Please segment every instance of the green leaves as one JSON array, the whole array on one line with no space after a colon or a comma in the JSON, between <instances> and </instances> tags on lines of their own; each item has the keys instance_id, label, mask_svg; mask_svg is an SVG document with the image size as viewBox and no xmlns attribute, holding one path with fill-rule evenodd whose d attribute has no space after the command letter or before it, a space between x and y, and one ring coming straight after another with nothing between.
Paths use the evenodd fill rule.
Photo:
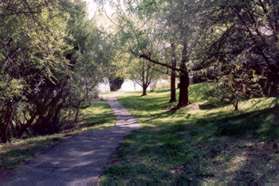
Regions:
<instances>
[{"instance_id":1,"label":"green leaves","mask_svg":"<svg viewBox=\"0 0 279 186\"><path fill-rule=\"evenodd\" d=\"M55 0L47 3L43 0L30 0L21 2L17 0L9 0L0 3L0 113L0 138L5 143L9 137L20 137L28 129L28 134L43 134L55 132L61 128L61 113L74 109L79 109L80 105L91 100L96 94L95 88L105 75L103 67L109 64L113 56L113 51L108 37L99 30L93 22L86 17L85 3L78 1L59 1Z\"/></svg>"}]
</instances>

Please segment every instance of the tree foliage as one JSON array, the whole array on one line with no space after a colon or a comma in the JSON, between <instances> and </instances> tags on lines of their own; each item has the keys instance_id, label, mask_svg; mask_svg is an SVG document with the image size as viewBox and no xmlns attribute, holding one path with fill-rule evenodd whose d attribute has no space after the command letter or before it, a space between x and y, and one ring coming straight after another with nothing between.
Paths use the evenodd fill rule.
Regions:
<instances>
[{"instance_id":1,"label":"tree foliage","mask_svg":"<svg viewBox=\"0 0 279 186\"><path fill-rule=\"evenodd\" d=\"M277 1L254 0L248 1L239 1L217 0L210 1L204 0L193 1L177 0L172 1L160 0L136 0L134 1L126 1L117 7L125 8L124 13L119 14L118 21L120 25L120 29L127 47L134 56L145 59L151 63L167 68L171 69L179 73L180 79L180 93L178 107L189 104L188 95L188 87L190 81L195 82L216 80L220 84L224 85L219 87L223 94L227 93L229 87L231 94L231 102L235 103L238 97L278 96L279 75L278 54L278 28L279 6ZM165 61L163 54L167 46L177 45L177 55L178 67L174 67Z\"/></svg>"},{"instance_id":2,"label":"tree foliage","mask_svg":"<svg viewBox=\"0 0 279 186\"><path fill-rule=\"evenodd\" d=\"M20 137L24 135L47 134L59 131L62 127L64 115L70 110L74 108L78 110L80 105L89 100L97 83L103 76L102 69L109 61L107 54L110 50L110 46L103 33L102 34L86 16L84 3L78 1L40 0L21 1L15 0L7 0L0 3L0 74L1 78L0 85L0 136L2 142L6 142L12 137Z\"/></svg>"}]
</instances>

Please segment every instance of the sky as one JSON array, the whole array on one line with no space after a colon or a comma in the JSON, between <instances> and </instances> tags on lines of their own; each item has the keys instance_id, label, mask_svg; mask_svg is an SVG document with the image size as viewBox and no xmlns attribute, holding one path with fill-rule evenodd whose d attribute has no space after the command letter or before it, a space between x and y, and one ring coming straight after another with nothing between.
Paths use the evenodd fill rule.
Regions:
<instances>
[{"instance_id":1,"label":"sky","mask_svg":"<svg viewBox=\"0 0 279 186\"><path fill-rule=\"evenodd\" d=\"M87 8L88 14L90 18L94 17L95 13L96 15L97 5L94 1L95 0L84 0L87 4Z\"/></svg>"},{"instance_id":2,"label":"sky","mask_svg":"<svg viewBox=\"0 0 279 186\"><path fill-rule=\"evenodd\" d=\"M84 0L87 4L87 8L88 14L90 18L94 17L96 14L96 10L97 12L98 6L96 2L95 4L95 0ZM104 10L105 10L107 15L111 16L112 15L114 11L113 12L113 7L108 3L107 2L104 6Z\"/></svg>"},{"instance_id":3,"label":"sky","mask_svg":"<svg viewBox=\"0 0 279 186\"><path fill-rule=\"evenodd\" d=\"M109 3L105 4L103 8L102 6L102 11L98 11L98 7L99 8L97 3L95 3L95 0L84 0L87 4L87 10L89 18L91 19L93 18L98 27L104 29L108 32L114 32L116 28L114 23L112 23L114 9L112 7ZM104 9L105 13L105 14L102 12Z\"/></svg>"}]
</instances>

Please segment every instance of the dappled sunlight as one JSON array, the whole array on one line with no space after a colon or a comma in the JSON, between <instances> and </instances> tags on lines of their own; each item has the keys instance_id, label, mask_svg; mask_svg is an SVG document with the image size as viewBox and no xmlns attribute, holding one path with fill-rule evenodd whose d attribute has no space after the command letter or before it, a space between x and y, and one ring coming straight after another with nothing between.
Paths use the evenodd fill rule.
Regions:
<instances>
[{"instance_id":1,"label":"dappled sunlight","mask_svg":"<svg viewBox=\"0 0 279 186\"><path fill-rule=\"evenodd\" d=\"M56 184L66 185L71 183L82 184L94 184L98 183L101 174L112 154L122 141L125 136L126 136L136 129L140 129L140 125L136 123L136 120L115 100L109 100L107 102L111 107L111 111L104 103L100 102L96 104L96 108L90 107L84 110L86 114L91 113L90 115L97 113L91 117L97 117L100 115L105 116L106 112L112 112L115 114L116 122L112 127L102 130L89 130L78 135L74 135L63 140L51 149L31 160L26 166L22 166L17 169L16 173L10 181L11 184L24 184L32 182L38 183L55 185ZM44 175L52 175L52 177L59 177L59 181L47 177Z\"/></svg>"},{"instance_id":2,"label":"dappled sunlight","mask_svg":"<svg viewBox=\"0 0 279 186\"><path fill-rule=\"evenodd\" d=\"M233 184L242 183L275 183L274 180L278 174L278 168L276 168L279 161L279 157L275 149L272 150L268 144L268 142L261 142L254 139L235 139L233 140L225 140L226 144L224 148L218 149L218 151L211 151L216 154L213 159L210 160L209 169L215 176L210 180L217 182L224 179L227 183Z\"/></svg>"},{"instance_id":3,"label":"dappled sunlight","mask_svg":"<svg viewBox=\"0 0 279 186\"><path fill-rule=\"evenodd\" d=\"M114 126L115 122L116 122L116 118L113 114L111 109L104 101L100 101L95 103L91 106L82 110L81 112L81 116L82 120L77 127L81 128L81 130L96 129L101 129L110 127Z\"/></svg>"},{"instance_id":4,"label":"dappled sunlight","mask_svg":"<svg viewBox=\"0 0 279 186\"><path fill-rule=\"evenodd\" d=\"M235 174L234 173L242 168L245 164L248 159L247 155L245 154L247 153L241 153L243 154L239 154L232 158L232 160L231 160L226 164L228 164L227 167L228 165L228 170L225 171L231 174Z\"/></svg>"},{"instance_id":5,"label":"dappled sunlight","mask_svg":"<svg viewBox=\"0 0 279 186\"><path fill-rule=\"evenodd\" d=\"M219 185L264 185L279 182L279 0L229 1L225 0L28 0L0 0L0 181L0 185L20 186L25 185L59 185L63 186L74 185Z\"/></svg>"},{"instance_id":6,"label":"dappled sunlight","mask_svg":"<svg viewBox=\"0 0 279 186\"><path fill-rule=\"evenodd\" d=\"M183 108L173 113L167 111L168 106L169 107L167 91L161 91L152 93L144 98L130 93L121 95L120 100L138 120L142 124L143 128L135 132L126 139L116 154L115 159L119 159L106 172L104 179L104 183L115 183L125 181L125 183L131 183L136 180L149 183L172 184L176 182L183 183L201 183L236 183L245 182L248 180L255 180L265 175L266 181L270 181L274 178L274 174L279 174L279 170L272 168L271 164L278 165L279 157L275 150L271 151L271 156L266 156L267 146L260 148L262 142L267 143L267 139L278 139L276 132L268 133L271 128L275 131L279 129L279 126L270 125L278 114L278 110L274 104L278 99L270 98L268 99L264 98L247 100L241 101L239 105L240 111L235 112L231 105L225 105L214 108L200 109L192 106ZM200 100L192 104L201 106L206 101ZM277 172L273 174L271 170Z\"/></svg>"}]
</instances>

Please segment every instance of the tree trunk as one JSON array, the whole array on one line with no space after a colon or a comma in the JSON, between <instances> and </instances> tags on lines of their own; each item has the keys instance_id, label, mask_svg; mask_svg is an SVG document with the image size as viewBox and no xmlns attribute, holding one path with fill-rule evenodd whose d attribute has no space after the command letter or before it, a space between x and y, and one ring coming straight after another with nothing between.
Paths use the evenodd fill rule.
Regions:
<instances>
[{"instance_id":1,"label":"tree trunk","mask_svg":"<svg viewBox=\"0 0 279 186\"><path fill-rule=\"evenodd\" d=\"M6 123L2 122L4 123L1 123L0 132L1 132L0 136L2 144L3 143L9 142L8 141L8 132L7 128L8 130Z\"/></svg>"},{"instance_id":2,"label":"tree trunk","mask_svg":"<svg viewBox=\"0 0 279 186\"><path fill-rule=\"evenodd\" d=\"M176 48L174 44L172 42L171 46L172 52L171 67L172 65L171 74L171 82L170 89L171 87L170 98L170 103L175 102L176 102L176 69L175 71L176 67L176 55L175 50Z\"/></svg>"},{"instance_id":3,"label":"tree trunk","mask_svg":"<svg viewBox=\"0 0 279 186\"><path fill-rule=\"evenodd\" d=\"M9 127L11 126L13 111L13 105L11 101L7 101L9 102L7 103L3 112L3 118L2 123L0 123L1 127L0 125L0 134L1 142L4 143L8 142L10 137L9 132Z\"/></svg>"},{"instance_id":4,"label":"tree trunk","mask_svg":"<svg viewBox=\"0 0 279 186\"><path fill-rule=\"evenodd\" d=\"M239 99L237 98L233 101L234 111L239 111Z\"/></svg>"},{"instance_id":5,"label":"tree trunk","mask_svg":"<svg viewBox=\"0 0 279 186\"><path fill-rule=\"evenodd\" d=\"M145 83L142 87L142 96L146 96L147 94L147 89L148 87Z\"/></svg>"},{"instance_id":6,"label":"tree trunk","mask_svg":"<svg viewBox=\"0 0 279 186\"><path fill-rule=\"evenodd\" d=\"M184 42L183 46L182 57L181 63L180 65L180 69L182 70L180 73L180 81L179 90L180 88L179 97L179 101L177 107L178 108L184 107L188 105L189 103L189 99L188 90L190 83L189 78L189 74L187 69L186 64L188 61L188 55L187 46L187 42Z\"/></svg>"},{"instance_id":7,"label":"tree trunk","mask_svg":"<svg viewBox=\"0 0 279 186\"><path fill-rule=\"evenodd\" d=\"M81 102L79 102L78 106L76 108L74 120L75 123L77 123L79 119L80 110Z\"/></svg>"},{"instance_id":8,"label":"tree trunk","mask_svg":"<svg viewBox=\"0 0 279 186\"><path fill-rule=\"evenodd\" d=\"M55 133L59 131L61 126L60 123L60 113L63 106L63 104L65 100L65 95L63 95L63 87L61 87L60 92L54 97L49 99L51 99L51 100L49 104L44 107L46 108L41 108L39 109L44 109L38 116L38 118L34 124L31 127L33 134L38 135L42 135L51 134Z\"/></svg>"},{"instance_id":9,"label":"tree trunk","mask_svg":"<svg viewBox=\"0 0 279 186\"><path fill-rule=\"evenodd\" d=\"M189 103L189 97L188 92L189 84L189 80L188 73L180 73L180 83L179 87L180 91L179 94L179 99L177 107L179 108L187 106Z\"/></svg>"},{"instance_id":10,"label":"tree trunk","mask_svg":"<svg viewBox=\"0 0 279 186\"><path fill-rule=\"evenodd\" d=\"M274 97L278 96L278 90L277 92L278 88L278 83L279 83L277 79L279 78L275 76L274 76L271 78L270 79L268 83L268 91L267 96L270 97Z\"/></svg>"}]
</instances>

